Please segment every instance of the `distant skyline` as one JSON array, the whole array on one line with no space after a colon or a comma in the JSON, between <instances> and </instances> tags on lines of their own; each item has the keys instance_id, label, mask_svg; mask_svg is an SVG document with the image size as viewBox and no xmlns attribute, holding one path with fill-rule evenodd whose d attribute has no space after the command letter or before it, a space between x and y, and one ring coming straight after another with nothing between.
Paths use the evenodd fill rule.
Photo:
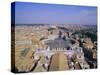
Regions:
<instances>
[{"instance_id":1,"label":"distant skyline","mask_svg":"<svg viewBox=\"0 0 100 75\"><path fill-rule=\"evenodd\" d=\"M81 24L96 25L97 23L97 7L89 6L84 6L68 5L52 4L35 3L21 2L15 2L15 24ZM14 23L13 19L12 22L13 23ZM12 12L14 12L13 9ZM11 16L14 17L14 15ZM13 6L12 7L14 10Z\"/></svg>"}]
</instances>

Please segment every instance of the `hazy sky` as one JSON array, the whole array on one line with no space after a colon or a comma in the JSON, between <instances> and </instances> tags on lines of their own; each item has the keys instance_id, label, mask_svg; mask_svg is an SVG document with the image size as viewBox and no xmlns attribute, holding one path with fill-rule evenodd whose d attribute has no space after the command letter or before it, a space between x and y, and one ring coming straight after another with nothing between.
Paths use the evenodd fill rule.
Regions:
<instances>
[{"instance_id":1,"label":"hazy sky","mask_svg":"<svg viewBox=\"0 0 100 75\"><path fill-rule=\"evenodd\" d=\"M97 24L97 9L96 7L82 6L65 5L61 5L49 4L45 4L33 3L17 2L15 4L15 23L18 24Z\"/></svg>"}]
</instances>

